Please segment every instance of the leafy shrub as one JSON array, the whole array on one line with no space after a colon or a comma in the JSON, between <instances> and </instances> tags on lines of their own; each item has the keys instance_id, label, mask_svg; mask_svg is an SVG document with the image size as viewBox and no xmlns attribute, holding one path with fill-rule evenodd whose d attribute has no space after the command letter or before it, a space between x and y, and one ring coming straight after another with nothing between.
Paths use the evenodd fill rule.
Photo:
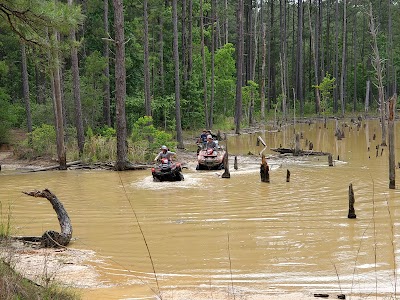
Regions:
<instances>
[{"instance_id":1,"label":"leafy shrub","mask_svg":"<svg viewBox=\"0 0 400 300\"><path fill-rule=\"evenodd\" d=\"M54 156L56 153L56 133L53 125L42 124L40 127L35 128L32 132L28 134L28 138L24 140L17 150L18 156L22 158L35 158L41 156Z\"/></svg>"},{"instance_id":2,"label":"leafy shrub","mask_svg":"<svg viewBox=\"0 0 400 300\"><path fill-rule=\"evenodd\" d=\"M144 151L144 160L150 160L155 154L157 152L161 145L165 145L173 150L176 146L176 142L172 141L172 135L163 131L159 130L154 127L152 117L148 116L145 116L140 118L134 123L131 136L131 140L133 143L133 148L138 147Z\"/></svg>"},{"instance_id":3,"label":"leafy shrub","mask_svg":"<svg viewBox=\"0 0 400 300\"><path fill-rule=\"evenodd\" d=\"M115 130L112 128L106 126L101 132L105 135L97 134L97 136L89 126L86 132L86 138L82 158L87 161L91 162L104 161L116 160L116 145Z\"/></svg>"}]
</instances>

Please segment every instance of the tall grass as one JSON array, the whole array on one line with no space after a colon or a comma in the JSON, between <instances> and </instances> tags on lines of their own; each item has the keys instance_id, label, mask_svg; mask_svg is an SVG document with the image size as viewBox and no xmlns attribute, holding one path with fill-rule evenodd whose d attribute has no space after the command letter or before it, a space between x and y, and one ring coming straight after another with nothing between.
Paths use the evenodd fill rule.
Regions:
<instances>
[{"instance_id":1,"label":"tall grass","mask_svg":"<svg viewBox=\"0 0 400 300\"><path fill-rule=\"evenodd\" d=\"M11 211L11 206L9 206L9 213L7 214L6 221L3 214L3 206L1 200L0 202L0 240L4 239L10 236L11 230L11 216L10 209Z\"/></svg>"},{"instance_id":2,"label":"tall grass","mask_svg":"<svg viewBox=\"0 0 400 300\"><path fill-rule=\"evenodd\" d=\"M20 274L16 272L8 265L4 261L0 260L0 299L5 300L27 299L58 300L76 300L81 299L80 295L76 292L68 288L62 287L56 284L50 284L46 287L42 287L25 278Z\"/></svg>"}]
</instances>

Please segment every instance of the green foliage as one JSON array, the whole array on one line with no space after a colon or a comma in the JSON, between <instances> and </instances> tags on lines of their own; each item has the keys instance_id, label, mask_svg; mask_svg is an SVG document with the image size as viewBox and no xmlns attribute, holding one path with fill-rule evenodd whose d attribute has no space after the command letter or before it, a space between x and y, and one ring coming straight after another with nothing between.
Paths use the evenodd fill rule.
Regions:
<instances>
[{"instance_id":1,"label":"green foliage","mask_svg":"<svg viewBox=\"0 0 400 300\"><path fill-rule=\"evenodd\" d=\"M173 149L176 147L176 143L172 139L172 135L160 130L156 129L153 124L153 117L145 116L140 118L134 123L132 131L131 138L133 145L139 145L140 149L144 149L144 160L151 160L160 147L162 145L166 145L168 148Z\"/></svg>"},{"instance_id":2,"label":"green foliage","mask_svg":"<svg viewBox=\"0 0 400 300\"><path fill-rule=\"evenodd\" d=\"M151 104L153 113L153 119L154 123L165 130L171 126L175 126L174 122L175 112L175 96L171 94L164 97L158 97L153 100Z\"/></svg>"},{"instance_id":3,"label":"green foliage","mask_svg":"<svg viewBox=\"0 0 400 300\"><path fill-rule=\"evenodd\" d=\"M46 124L50 125L54 124L54 111L53 107L52 100L48 99L50 100L43 104L31 103L31 108L32 122L33 126L39 126L42 124Z\"/></svg>"},{"instance_id":4,"label":"green foliage","mask_svg":"<svg viewBox=\"0 0 400 300\"><path fill-rule=\"evenodd\" d=\"M8 207L8 213L6 217L4 216L3 211L3 206L1 200L0 203L0 241L5 238L9 237L11 233L11 206Z\"/></svg>"},{"instance_id":5,"label":"green foliage","mask_svg":"<svg viewBox=\"0 0 400 300\"><path fill-rule=\"evenodd\" d=\"M82 155L82 159L89 162L108 161L116 161L116 137L106 137L99 135L94 135L92 130L87 136L85 141L84 150Z\"/></svg>"},{"instance_id":6,"label":"green foliage","mask_svg":"<svg viewBox=\"0 0 400 300\"><path fill-rule=\"evenodd\" d=\"M319 85L313 85L313 87L320 90L321 96L321 110L325 116L327 112L327 111L330 106L329 104L332 99L333 102L332 93L335 87L335 81L336 79L332 77L329 73L326 73L326 74L322 81Z\"/></svg>"},{"instance_id":7,"label":"green foliage","mask_svg":"<svg viewBox=\"0 0 400 300\"><path fill-rule=\"evenodd\" d=\"M36 127L32 132L28 134L28 139L24 140L18 149L17 154L21 158L27 158L32 159L41 156L55 156L56 152L56 133L53 125L42 124L40 127Z\"/></svg>"},{"instance_id":8,"label":"green foliage","mask_svg":"<svg viewBox=\"0 0 400 300\"><path fill-rule=\"evenodd\" d=\"M48 41L46 38L46 29L56 29L59 31L67 34L71 28L75 28L82 23L84 18L78 5L68 5L59 1L39 0L32 0L28 1L22 0L16 0L12 1L7 1L7 9L0 10L0 16L13 25L8 25L14 31L16 35L21 36L25 39L38 44L47 45Z\"/></svg>"},{"instance_id":9,"label":"green foliage","mask_svg":"<svg viewBox=\"0 0 400 300\"><path fill-rule=\"evenodd\" d=\"M0 260L0 299L7 300L41 299L46 300L76 300L81 299L80 295L74 290L60 286L53 282L51 282L44 287L37 285L26 279L20 274L16 272L7 264L2 260ZM49 279L50 282L51 278L44 278L45 280Z\"/></svg>"},{"instance_id":10,"label":"green foliage","mask_svg":"<svg viewBox=\"0 0 400 300\"><path fill-rule=\"evenodd\" d=\"M113 128L106 125L103 126L98 129L99 134L107 139L115 138L116 136L116 130Z\"/></svg>"}]
</instances>

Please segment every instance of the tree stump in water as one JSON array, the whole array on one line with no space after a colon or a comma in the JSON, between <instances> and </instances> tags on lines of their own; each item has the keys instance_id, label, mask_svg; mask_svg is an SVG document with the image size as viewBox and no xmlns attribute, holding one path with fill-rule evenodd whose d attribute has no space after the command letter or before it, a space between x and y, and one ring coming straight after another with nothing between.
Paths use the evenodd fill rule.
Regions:
<instances>
[{"instance_id":1,"label":"tree stump in water","mask_svg":"<svg viewBox=\"0 0 400 300\"><path fill-rule=\"evenodd\" d=\"M228 155L228 151L227 148L223 159L224 165L224 172L221 177L224 178L230 178L229 166Z\"/></svg>"},{"instance_id":2,"label":"tree stump in water","mask_svg":"<svg viewBox=\"0 0 400 300\"><path fill-rule=\"evenodd\" d=\"M237 157L236 155L234 158L234 169L237 170L238 170L238 166Z\"/></svg>"},{"instance_id":3,"label":"tree stump in water","mask_svg":"<svg viewBox=\"0 0 400 300\"><path fill-rule=\"evenodd\" d=\"M353 189L352 184L350 184L349 187L349 205L348 218L355 219L356 217L354 206L355 201Z\"/></svg>"},{"instance_id":4,"label":"tree stump in water","mask_svg":"<svg viewBox=\"0 0 400 300\"><path fill-rule=\"evenodd\" d=\"M328 160L329 166L333 166L333 161L332 154L329 154L328 156Z\"/></svg>"},{"instance_id":5,"label":"tree stump in water","mask_svg":"<svg viewBox=\"0 0 400 300\"><path fill-rule=\"evenodd\" d=\"M290 182L290 172L287 168L286 182Z\"/></svg>"},{"instance_id":6,"label":"tree stump in water","mask_svg":"<svg viewBox=\"0 0 400 300\"><path fill-rule=\"evenodd\" d=\"M72 237L72 226L68 215L64 207L57 197L47 189L42 191L22 192L25 194L30 196L37 197L46 198L52 205L57 215L61 230L61 233L52 230L44 232L42 236L38 239L40 242L42 247L52 248L63 247L68 245Z\"/></svg>"},{"instance_id":7,"label":"tree stump in water","mask_svg":"<svg viewBox=\"0 0 400 300\"><path fill-rule=\"evenodd\" d=\"M262 162L260 168L260 173L261 181L269 183L270 182L269 171L269 167L267 163L266 159L264 155L262 155Z\"/></svg>"},{"instance_id":8,"label":"tree stump in water","mask_svg":"<svg viewBox=\"0 0 400 300\"><path fill-rule=\"evenodd\" d=\"M296 133L295 138L295 150L293 154L294 156L298 156L300 152L300 137L298 133Z\"/></svg>"}]
</instances>

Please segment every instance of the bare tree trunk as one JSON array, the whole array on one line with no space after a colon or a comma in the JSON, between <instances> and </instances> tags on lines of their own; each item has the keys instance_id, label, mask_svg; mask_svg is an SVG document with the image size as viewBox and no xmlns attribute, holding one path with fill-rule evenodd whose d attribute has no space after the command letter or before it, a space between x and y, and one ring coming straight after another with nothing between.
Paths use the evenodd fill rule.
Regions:
<instances>
[{"instance_id":1,"label":"bare tree trunk","mask_svg":"<svg viewBox=\"0 0 400 300\"><path fill-rule=\"evenodd\" d=\"M163 17L161 13L158 19L160 31L159 32L159 62L160 84L161 94L163 97L165 92L164 73L164 54L163 50L164 46L163 32Z\"/></svg>"},{"instance_id":2,"label":"bare tree trunk","mask_svg":"<svg viewBox=\"0 0 400 300\"><path fill-rule=\"evenodd\" d=\"M369 104L370 88L370 80L368 79L366 83L366 88L365 105L365 113L367 114L369 110Z\"/></svg>"},{"instance_id":3,"label":"bare tree trunk","mask_svg":"<svg viewBox=\"0 0 400 300\"><path fill-rule=\"evenodd\" d=\"M187 57L187 43L186 22L186 15L187 5L186 0L182 0L182 18L181 22L182 26L181 27L182 31L181 33L182 39L181 43L182 47L181 51L182 53L182 57L183 77L183 86L185 85L188 79Z\"/></svg>"},{"instance_id":4,"label":"bare tree trunk","mask_svg":"<svg viewBox=\"0 0 400 300\"><path fill-rule=\"evenodd\" d=\"M117 160L114 167L118 171L126 170L128 166L127 155L127 133L125 109L126 85L125 49L124 28L123 0L113 0L114 12L115 42L115 82L116 88L115 95L116 107L117 141Z\"/></svg>"},{"instance_id":5,"label":"bare tree trunk","mask_svg":"<svg viewBox=\"0 0 400 300\"><path fill-rule=\"evenodd\" d=\"M201 45L202 69L203 81L203 100L205 116L205 124L206 128L209 128L208 103L207 88L207 74L205 56L205 52L204 47L205 49L204 38L204 30L203 17L204 19L203 12L203 0L200 0L200 25Z\"/></svg>"},{"instance_id":6,"label":"bare tree trunk","mask_svg":"<svg viewBox=\"0 0 400 300\"><path fill-rule=\"evenodd\" d=\"M298 0L298 24L297 47L297 57L296 80L296 93L300 103L300 115L303 116L304 112L304 106L303 83L303 75L304 77L303 70L303 4L303 0Z\"/></svg>"},{"instance_id":7,"label":"bare tree trunk","mask_svg":"<svg viewBox=\"0 0 400 300\"><path fill-rule=\"evenodd\" d=\"M358 14L354 13L353 20L353 66L354 78L353 83L354 87L353 92L353 112L357 112L357 15ZM357 1L355 4L355 10L357 10Z\"/></svg>"},{"instance_id":8,"label":"bare tree trunk","mask_svg":"<svg viewBox=\"0 0 400 300\"><path fill-rule=\"evenodd\" d=\"M334 73L334 77L337 81L338 80L339 60L339 15L338 0L335 0L335 54ZM336 85L334 89L333 98L334 96L333 111L335 113L337 113L338 109L338 86Z\"/></svg>"},{"instance_id":9,"label":"bare tree trunk","mask_svg":"<svg viewBox=\"0 0 400 300\"><path fill-rule=\"evenodd\" d=\"M187 65L188 71L188 79L190 79L191 78L193 62L193 56L192 58L193 48L193 32L192 34L193 28L193 4L192 0L187 0L189 1L188 18L188 67Z\"/></svg>"},{"instance_id":10,"label":"bare tree trunk","mask_svg":"<svg viewBox=\"0 0 400 300\"><path fill-rule=\"evenodd\" d=\"M56 131L57 147L57 154L60 166L60 170L67 170L66 161L66 150L64 142L64 135L63 112L63 108L61 91L60 72L60 64L58 50L59 52L58 45L59 43L57 31L54 30L53 37L54 44L52 47L50 55L51 72L51 76L53 83L53 97L55 116Z\"/></svg>"},{"instance_id":11,"label":"bare tree trunk","mask_svg":"<svg viewBox=\"0 0 400 300\"><path fill-rule=\"evenodd\" d=\"M310 35L311 43L311 50L313 58L314 66L314 75L315 85L319 85L319 79L318 72L319 74L317 55L317 46L316 41L317 37L314 35L312 26L311 17L311 9L310 5L308 6L309 20ZM320 90L317 88L315 88L315 98L316 96L315 103L316 113L320 115L321 107L321 103ZM318 25L317 23L316 28Z\"/></svg>"},{"instance_id":12,"label":"bare tree trunk","mask_svg":"<svg viewBox=\"0 0 400 300\"><path fill-rule=\"evenodd\" d=\"M216 39L216 29L215 31L216 23L216 0L212 0L211 5L211 13L212 25L211 40L212 38L211 45L211 85L210 106L209 125L209 129L213 129L213 113L214 107L215 85L215 61Z\"/></svg>"},{"instance_id":13,"label":"bare tree trunk","mask_svg":"<svg viewBox=\"0 0 400 300\"><path fill-rule=\"evenodd\" d=\"M228 0L225 0L224 4L225 10L225 19L224 23L225 33L225 44L229 43L228 42L229 33L228 28Z\"/></svg>"},{"instance_id":14,"label":"bare tree trunk","mask_svg":"<svg viewBox=\"0 0 400 300\"><path fill-rule=\"evenodd\" d=\"M109 42L107 38L104 41L103 55L106 61L106 64L103 72L105 77L105 80L103 84L103 118L104 124L110 127L111 125L111 110L110 106L111 106L110 83L110 73L109 66L110 62L109 53ZM109 35L109 28L108 13L109 9L108 4L108 0L104 0L104 10L103 15L104 31L108 38Z\"/></svg>"},{"instance_id":15,"label":"bare tree trunk","mask_svg":"<svg viewBox=\"0 0 400 300\"><path fill-rule=\"evenodd\" d=\"M260 88L261 94L260 92L261 100L261 119L264 123L265 119L265 79L266 57L266 25L264 22L262 25L262 41L263 45L262 52L262 64L261 75L260 82L261 80Z\"/></svg>"},{"instance_id":16,"label":"bare tree trunk","mask_svg":"<svg viewBox=\"0 0 400 300\"><path fill-rule=\"evenodd\" d=\"M22 71L22 76L23 90L23 94L27 119L27 130L29 133L32 132L32 122L31 109L30 100L29 83L27 65L26 48L24 42L21 41L21 49Z\"/></svg>"},{"instance_id":17,"label":"bare tree trunk","mask_svg":"<svg viewBox=\"0 0 400 300\"><path fill-rule=\"evenodd\" d=\"M235 133L238 134L240 133L240 126L242 114L242 85L243 63L243 53L244 47L243 32L243 21L244 5L243 0L238 0L237 15L237 46L236 44L237 52L237 56L236 60L237 70L236 99L235 104Z\"/></svg>"},{"instance_id":18,"label":"bare tree trunk","mask_svg":"<svg viewBox=\"0 0 400 300\"><path fill-rule=\"evenodd\" d=\"M395 145L395 118L394 116L395 112L395 108L397 101L397 96L398 95L394 94L389 101L389 111L388 128L388 132L389 154L389 187L390 189L394 189L396 188L395 181L395 169L396 165L395 158L395 150L396 152Z\"/></svg>"},{"instance_id":19,"label":"bare tree trunk","mask_svg":"<svg viewBox=\"0 0 400 300\"><path fill-rule=\"evenodd\" d=\"M346 58L347 38L347 4L346 0L343 0L343 35L342 56L342 65L341 70L340 91L341 105L342 111L342 115L344 118L345 110L345 91L346 93L345 84L346 64Z\"/></svg>"},{"instance_id":20,"label":"bare tree trunk","mask_svg":"<svg viewBox=\"0 0 400 300\"><path fill-rule=\"evenodd\" d=\"M151 108L151 103L150 80L149 57L149 39L148 34L149 36L148 29L148 2L147 0L143 0L144 22L144 77L144 85L145 107L145 111L147 116L151 116L152 115Z\"/></svg>"},{"instance_id":21,"label":"bare tree trunk","mask_svg":"<svg viewBox=\"0 0 400 300\"><path fill-rule=\"evenodd\" d=\"M174 36L173 43L173 47L175 74L175 108L176 128L177 136L178 148L183 149L184 147L183 140L181 123L180 100L180 88L179 65L179 59L178 36L178 27L177 4L177 0L172 0L172 8L173 12L172 16L173 20L173 30Z\"/></svg>"},{"instance_id":22,"label":"bare tree trunk","mask_svg":"<svg viewBox=\"0 0 400 300\"><path fill-rule=\"evenodd\" d=\"M382 130L382 140L381 145L386 147L386 134L387 136L386 129L385 121L386 111L386 103L384 97L383 77L382 60L381 61L377 41L377 36L378 30L375 26L374 18L372 10L372 5L370 2L369 18L370 16L370 32L372 36L373 42L373 65L375 70L378 83L378 91L379 99L378 101L380 105L380 115Z\"/></svg>"},{"instance_id":23,"label":"bare tree trunk","mask_svg":"<svg viewBox=\"0 0 400 300\"><path fill-rule=\"evenodd\" d=\"M76 45L75 30L71 28L70 33L70 38L72 47L71 48L71 63L73 82L73 89L75 112L75 122L77 133L77 138L79 153L81 154L83 153L85 140L84 133L82 115L81 101L80 88L80 76L79 72L78 51ZM68 0L68 5L73 6L73 0Z\"/></svg>"}]
</instances>

